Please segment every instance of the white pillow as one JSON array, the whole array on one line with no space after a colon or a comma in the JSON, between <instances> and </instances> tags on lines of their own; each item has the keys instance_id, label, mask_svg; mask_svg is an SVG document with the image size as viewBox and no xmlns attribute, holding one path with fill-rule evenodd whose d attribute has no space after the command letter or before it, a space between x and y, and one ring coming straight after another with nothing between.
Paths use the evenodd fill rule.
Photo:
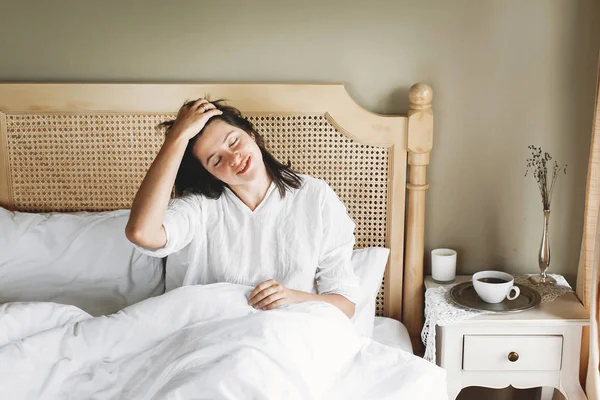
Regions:
<instances>
[{"instance_id":1,"label":"white pillow","mask_svg":"<svg viewBox=\"0 0 600 400\"><path fill-rule=\"evenodd\" d=\"M124 232L130 210L120 210L109 212L53 213L41 214L13 212L0 208L0 303L22 301L48 301L76 306L95 316L113 313L127 306L163 292L164 288L162 259L142 255L126 238Z\"/></svg>"},{"instance_id":2,"label":"white pillow","mask_svg":"<svg viewBox=\"0 0 600 400\"><path fill-rule=\"evenodd\" d=\"M353 251L352 258L352 264L354 272L359 277L360 285L359 296L352 321L358 333L363 336L368 337L372 336L375 318L376 306L376 298L380 288L389 255L389 249L381 247L370 247L372 248L357 249Z\"/></svg>"}]
</instances>

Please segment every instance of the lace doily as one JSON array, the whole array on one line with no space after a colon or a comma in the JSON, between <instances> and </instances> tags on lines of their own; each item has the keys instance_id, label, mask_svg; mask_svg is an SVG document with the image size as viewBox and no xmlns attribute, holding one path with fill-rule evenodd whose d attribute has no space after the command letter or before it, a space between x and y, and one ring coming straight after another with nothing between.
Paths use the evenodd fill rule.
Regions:
<instances>
[{"instance_id":1,"label":"lace doily","mask_svg":"<svg viewBox=\"0 0 600 400\"><path fill-rule=\"evenodd\" d=\"M421 339L425 346L425 350L424 359L434 363L436 362L436 353L435 336L436 326L441 326L448 325L474 317L478 315L493 313L488 311L468 309L457 306L448 299L448 293L454 285L450 285L427 289L425 295L425 321L423 329L421 333ZM529 282L528 277L531 275L521 275L515 276L515 283L530 287L537 291L541 297L541 302L551 302L566 293L573 290L562 275L547 274L552 277L558 282L554 285L536 285Z\"/></svg>"}]
</instances>

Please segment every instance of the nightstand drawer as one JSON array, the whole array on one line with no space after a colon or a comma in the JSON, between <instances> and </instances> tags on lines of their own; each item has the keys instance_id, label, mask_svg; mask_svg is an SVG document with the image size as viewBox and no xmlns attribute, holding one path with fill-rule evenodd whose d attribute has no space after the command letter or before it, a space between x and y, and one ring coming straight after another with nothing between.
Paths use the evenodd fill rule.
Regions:
<instances>
[{"instance_id":1,"label":"nightstand drawer","mask_svg":"<svg viewBox=\"0 0 600 400\"><path fill-rule=\"evenodd\" d=\"M474 371L521 371L557 371L561 369L563 336L519 336L507 335L503 336L481 335L465 335L463 351L463 369Z\"/></svg>"}]
</instances>

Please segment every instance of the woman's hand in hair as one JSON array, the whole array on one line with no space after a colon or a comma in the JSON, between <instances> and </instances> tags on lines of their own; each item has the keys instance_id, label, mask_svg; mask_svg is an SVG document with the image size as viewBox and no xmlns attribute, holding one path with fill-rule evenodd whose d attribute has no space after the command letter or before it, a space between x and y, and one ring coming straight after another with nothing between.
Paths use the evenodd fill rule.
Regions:
<instances>
[{"instance_id":1,"label":"woman's hand in hair","mask_svg":"<svg viewBox=\"0 0 600 400\"><path fill-rule=\"evenodd\" d=\"M167 137L172 137L187 140L189 140L201 131L211 117L222 114L222 111L218 109L206 99L199 99L194 102L189 102L180 108L177 117L168 133Z\"/></svg>"},{"instance_id":2,"label":"woman's hand in hair","mask_svg":"<svg viewBox=\"0 0 600 400\"><path fill-rule=\"evenodd\" d=\"M287 288L280 283L274 280L268 280L256 286L249 296L248 304L257 309L268 310L274 309L286 304L291 304L299 302L298 291Z\"/></svg>"}]
</instances>

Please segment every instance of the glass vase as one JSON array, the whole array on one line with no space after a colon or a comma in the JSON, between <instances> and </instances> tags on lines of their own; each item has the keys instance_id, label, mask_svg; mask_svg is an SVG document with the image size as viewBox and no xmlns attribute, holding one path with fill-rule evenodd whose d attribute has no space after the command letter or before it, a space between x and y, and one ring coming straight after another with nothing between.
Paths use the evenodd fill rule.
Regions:
<instances>
[{"instance_id":1,"label":"glass vase","mask_svg":"<svg viewBox=\"0 0 600 400\"><path fill-rule=\"evenodd\" d=\"M549 235L549 224L550 210L544 210L544 221L542 239L541 241L538 259L538 264L540 271L540 275L532 275L529 279L532 283L539 284L552 284L556 283L556 280L550 276L546 275L550 265L550 258Z\"/></svg>"}]
</instances>

